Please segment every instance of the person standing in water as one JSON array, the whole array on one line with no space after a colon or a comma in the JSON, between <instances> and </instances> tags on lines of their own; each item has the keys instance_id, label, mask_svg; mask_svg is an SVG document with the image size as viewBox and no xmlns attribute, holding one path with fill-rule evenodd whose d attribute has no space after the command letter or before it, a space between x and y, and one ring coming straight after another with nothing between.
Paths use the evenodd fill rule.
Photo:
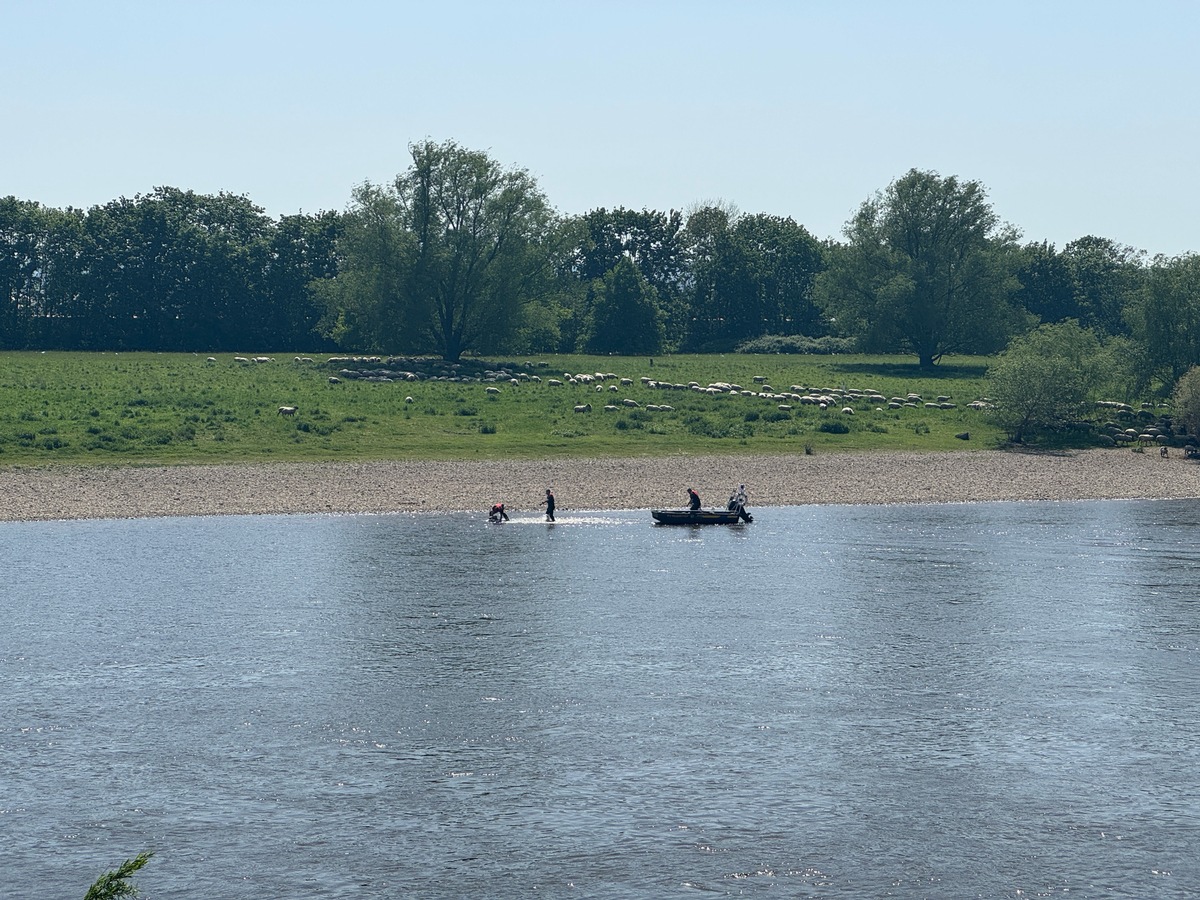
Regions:
<instances>
[{"instance_id":1,"label":"person standing in water","mask_svg":"<svg viewBox=\"0 0 1200 900\"><path fill-rule=\"evenodd\" d=\"M549 522L555 522L555 498L550 488L546 489L546 498L542 503L546 508L546 520Z\"/></svg>"}]
</instances>

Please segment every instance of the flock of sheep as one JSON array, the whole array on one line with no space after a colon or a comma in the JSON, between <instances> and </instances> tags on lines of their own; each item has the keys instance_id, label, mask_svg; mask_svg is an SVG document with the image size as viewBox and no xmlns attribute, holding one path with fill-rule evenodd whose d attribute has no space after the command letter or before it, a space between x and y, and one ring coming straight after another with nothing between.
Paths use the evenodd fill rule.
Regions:
<instances>
[{"instance_id":1,"label":"flock of sheep","mask_svg":"<svg viewBox=\"0 0 1200 900\"><path fill-rule=\"evenodd\" d=\"M662 391L693 392L711 396L726 395L763 399L774 402L781 412L791 411L794 405L812 405L822 410L835 409L846 415L855 415L855 406L870 405L877 411L908 408L953 409L958 405L948 396L939 396L934 400L925 401L918 393L908 393L904 396L887 397L877 391L848 388L813 388L801 385L791 385L788 391L778 391L766 382L766 376L753 376L754 387L750 388L731 382L713 382L705 385L692 381L685 384L658 380L643 375L638 381L646 389ZM562 387L568 385L591 387L598 393L621 393L634 386L634 380L611 373L598 372L594 373L564 373L562 378L547 378L545 384L551 387ZM486 371L482 380L492 382L506 381L515 387L525 382L542 382L541 376L501 369ZM675 410L670 404L644 404L629 397L623 397L618 403L606 403L601 409L614 412L621 407L641 408L653 412ZM967 404L971 409L990 409L992 404L985 398ZM590 403L574 405L574 413L587 413L593 411ZM500 387L489 385L484 390L491 395L500 394Z\"/></svg>"},{"instance_id":2,"label":"flock of sheep","mask_svg":"<svg viewBox=\"0 0 1200 900\"><path fill-rule=\"evenodd\" d=\"M545 385L552 388L569 386L592 388L596 393L625 394L638 383L645 389L668 392L691 392L714 396L739 396L774 402L780 412L791 412L795 406L811 405L821 410L835 410L844 415L854 415L856 408L870 407L879 412L906 408L953 409L958 405L947 395L929 401L915 393L888 397L877 391L851 388L817 388L793 384L787 391L778 391L767 383L766 376L754 376L752 388L731 382L677 383L642 376L638 381L609 372L569 373L544 379L540 375L513 368L483 369L475 374L460 372L458 366L448 364L439 374L420 373L413 364L425 361L367 356L353 357L330 357L323 365L339 369L327 379L334 385L349 380L385 383L422 380L484 383L486 395L494 397L501 393L501 383L515 388L525 383ZM602 405L603 411L616 411L623 407L644 409L649 412L673 412L675 407L666 403L647 403L625 396ZM241 366L275 362L274 358L266 356L237 357L233 361ZM990 409L992 404L985 397L967 404L971 409ZM574 413L592 413L592 403L585 402L573 405ZM297 406L279 406L279 415L295 415ZM295 364L316 364L311 357L295 356ZM409 364L409 368L398 367L396 363ZM215 357L209 357L207 363L216 363ZM409 395L404 402L415 402ZM525 368L535 368L534 364L528 363Z\"/></svg>"},{"instance_id":3,"label":"flock of sheep","mask_svg":"<svg viewBox=\"0 0 1200 900\"><path fill-rule=\"evenodd\" d=\"M731 382L677 383L641 376L638 381L609 372L563 373L561 377L542 377L524 370L547 367L545 363L526 363L525 368L505 367L493 369L479 367L474 373L462 365L429 360L357 356L353 357L331 357L322 365L339 368L337 374L328 376L329 383L340 384L343 379L383 383L424 380L483 384L486 395L496 398L502 391L501 385L544 384L549 388L584 387L600 394L628 394L638 384L646 390L696 393L712 396L737 396L773 402L780 412L791 412L795 406L813 406L821 410L834 410L848 416L867 406L877 412L909 408L949 410L958 406L951 397L942 395L928 401L916 393L888 397L875 390L847 388L818 388L793 384L785 391L776 391L763 376L754 376L752 388ZM1148 411L1115 401L1099 401L1098 407L1111 409L1115 417L1126 421L1104 423L1099 432L1114 444L1136 445L1138 449L1155 444L1164 449L1181 435L1180 428ZM665 403L644 403L627 395L603 404L600 409L611 413L625 407L654 412L673 412L676 407ZM270 356L234 357L234 363L245 366L275 362ZM988 410L994 406L986 397L965 404L972 410ZM594 410L590 401L573 405L573 412L586 415ZM298 406L286 405L278 407L278 415L295 416ZM296 356L292 362L302 365L318 365L312 357ZM415 398L406 395L404 402L411 405ZM216 364L216 357L207 357L207 364Z\"/></svg>"}]
</instances>

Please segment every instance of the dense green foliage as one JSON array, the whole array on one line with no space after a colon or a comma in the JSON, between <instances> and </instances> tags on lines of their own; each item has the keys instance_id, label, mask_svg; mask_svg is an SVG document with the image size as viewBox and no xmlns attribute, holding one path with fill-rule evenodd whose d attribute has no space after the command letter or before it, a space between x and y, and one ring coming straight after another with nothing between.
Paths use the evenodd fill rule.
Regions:
<instances>
[{"instance_id":1,"label":"dense green foliage","mask_svg":"<svg viewBox=\"0 0 1200 900\"><path fill-rule=\"evenodd\" d=\"M427 140L410 146L411 165L388 184L354 187L347 211L268 218L244 196L199 194L169 187L84 210L52 210L14 197L0 198L0 349L235 351L238 347L338 349L352 353L436 353L451 361L466 355L537 355L580 352L649 353L754 351L790 353L862 351L911 354L927 369L949 354L993 353L1037 326L1074 320L1097 337L1106 353L1126 360L1120 393L1165 397L1185 370L1200 363L1200 265L1194 255L1155 258L1102 237L1084 235L1059 250L1044 241L1019 246L1015 229L1001 223L980 183L913 169L862 204L846 226L844 241L818 242L796 221L767 213L740 214L731 204L703 204L687 212L602 207L574 217L556 214L528 171L501 167L487 153Z\"/></svg>"},{"instance_id":2,"label":"dense green foliage","mask_svg":"<svg viewBox=\"0 0 1200 900\"><path fill-rule=\"evenodd\" d=\"M0 349L45 348L132 350L219 350L236 348L241 342L279 346L317 344L313 329L321 312L309 296L306 285L333 272L340 217L332 213L291 216L272 221L246 199L225 194L207 196L161 187L149 195L117 200L84 212L51 210L12 198L0 198Z\"/></svg>"},{"instance_id":3,"label":"dense green foliage","mask_svg":"<svg viewBox=\"0 0 1200 900\"><path fill-rule=\"evenodd\" d=\"M523 303L545 289L550 259L545 249L550 227L549 207L532 178L524 171L504 171L484 153L466 150L451 142L440 145L428 141L412 146L412 167L384 189L366 183L355 190L354 203L346 215L340 271L318 288L327 311L322 330L340 343L375 352L438 352L447 360L457 360L465 350L496 351L510 347L519 323Z\"/></svg>"},{"instance_id":4,"label":"dense green foliage","mask_svg":"<svg viewBox=\"0 0 1200 900\"><path fill-rule=\"evenodd\" d=\"M1173 401L1177 419L1187 430L1190 435L1200 435L1200 365L1189 370L1178 382L1173 395Z\"/></svg>"},{"instance_id":5,"label":"dense green foliage","mask_svg":"<svg viewBox=\"0 0 1200 900\"><path fill-rule=\"evenodd\" d=\"M996 408L995 418L1015 442L1022 442L1030 431L1049 429L1083 418L1083 405L1091 388L1098 383L1099 343L1094 334L1071 321L1058 324L1043 326L1013 341L1008 348L988 370L987 391Z\"/></svg>"},{"instance_id":6,"label":"dense green foliage","mask_svg":"<svg viewBox=\"0 0 1200 900\"><path fill-rule=\"evenodd\" d=\"M922 367L931 367L946 353L988 353L1000 349L1022 323L1009 299L1015 290L1010 264L1016 236L1001 228L980 184L913 170L873 199L865 202L846 228L847 244L831 255L829 270L818 279L823 306L840 322L839 327L861 335L865 349L879 351L904 345L917 355Z\"/></svg>"}]
</instances>

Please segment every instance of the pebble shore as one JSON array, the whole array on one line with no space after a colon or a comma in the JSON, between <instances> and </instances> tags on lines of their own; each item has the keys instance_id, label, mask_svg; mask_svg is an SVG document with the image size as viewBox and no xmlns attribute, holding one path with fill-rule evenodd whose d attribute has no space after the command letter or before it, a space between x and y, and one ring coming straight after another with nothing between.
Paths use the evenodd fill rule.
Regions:
<instances>
[{"instance_id":1,"label":"pebble shore","mask_svg":"<svg viewBox=\"0 0 1200 900\"><path fill-rule=\"evenodd\" d=\"M61 466L0 468L0 521L271 514L485 511L493 502L502 501L515 512L537 512L547 486L554 488L561 516L573 511L683 507L687 486L695 487L707 506L721 506L738 483L746 483L751 507L813 504L873 504L1051 500L1200 498L1200 464L1176 450L1164 459L1156 450L1105 449L1054 453L987 451L935 453L860 453L762 456L670 456L653 458L517 460L476 462L404 461L158 466Z\"/></svg>"}]
</instances>

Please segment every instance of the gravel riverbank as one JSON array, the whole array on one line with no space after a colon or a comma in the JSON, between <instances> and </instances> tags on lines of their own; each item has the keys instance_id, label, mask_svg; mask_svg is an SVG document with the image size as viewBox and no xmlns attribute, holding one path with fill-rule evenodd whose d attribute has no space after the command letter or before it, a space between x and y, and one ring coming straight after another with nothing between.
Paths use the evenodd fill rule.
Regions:
<instances>
[{"instance_id":1,"label":"gravel riverbank","mask_svg":"<svg viewBox=\"0 0 1200 900\"><path fill-rule=\"evenodd\" d=\"M687 486L695 487L707 505L722 505L733 487L744 481L750 494L750 507L814 504L928 503L986 501L1200 498L1200 464L1175 451L1163 459L1155 449L1142 454L1115 449L1049 453L978 451L944 453L884 453L757 456L676 456L656 458L519 460L475 462L408 461L95 467L58 466L0 468L0 521L253 514L483 511L500 499L513 511L535 512L547 486L554 488L560 511L682 507Z\"/></svg>"}]
</instances>

